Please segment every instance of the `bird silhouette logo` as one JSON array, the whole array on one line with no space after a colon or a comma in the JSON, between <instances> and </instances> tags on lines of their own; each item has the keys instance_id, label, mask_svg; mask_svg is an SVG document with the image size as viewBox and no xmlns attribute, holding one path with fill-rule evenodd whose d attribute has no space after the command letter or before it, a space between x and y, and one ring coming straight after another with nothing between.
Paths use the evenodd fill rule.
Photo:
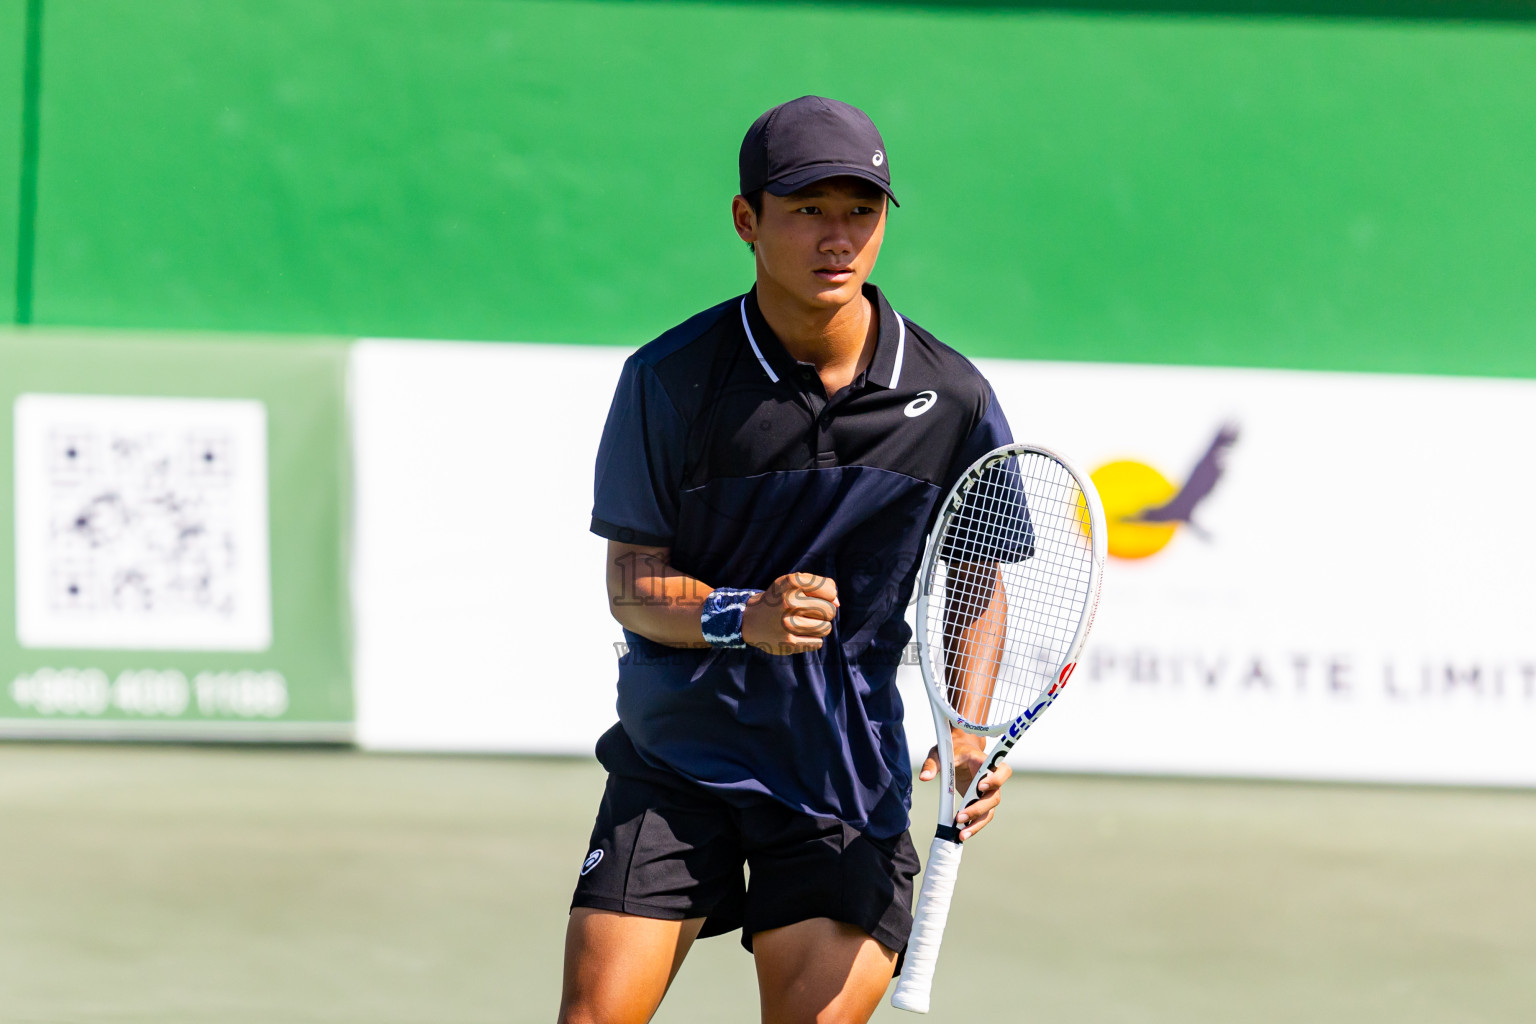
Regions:
<instances>
[{"instance_id":1,"label":"bird silhouette logo","mask_svg":"<svg viewBox=\"0 0 1536 1024\"><path fill-rule=\"evenodd\" d=\"M1223 424L1182 485L1175 485L1154 467L1134 460L1120 460L1102 465L1090 475L1103 501L1108 531L1108 553L1119 558L1136 559L1150 557L1165 548L1180 527L1186 527L1204 540L1211 540L1210 532L1194 519L1198 507L1213 493L1224 474L1226 460L1240 433L1236 423Z\"/></svg>"}]
</instances>

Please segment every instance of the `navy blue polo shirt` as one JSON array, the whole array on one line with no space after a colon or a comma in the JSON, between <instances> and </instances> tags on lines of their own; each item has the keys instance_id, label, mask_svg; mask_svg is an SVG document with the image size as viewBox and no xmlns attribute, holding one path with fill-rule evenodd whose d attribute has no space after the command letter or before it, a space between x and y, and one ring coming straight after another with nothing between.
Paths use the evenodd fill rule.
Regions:
<instances>
[{"instance_id":1,"label":"navy blue polo shirt","mask_svg":"<svg viewBox=\"0 0 1536 1024\"><path fill-rule=\"evenodd\" d=\"M937 502L972 461L1013 438L989 384L971 362L895 311L876 287L864 286L880 317L872 363L849 386L829 397L813 365L795 361L763 319L753 292L708 309L639 349L625 362L598 451L592 531L613 541L669 547L671 566L713 587L765 589L783 574L805 570L835 580L841 608L820 650L787 656L758 651L669 648L626 630L629 652L619 663L619 722L643 760L744 803L768 796L807 813L834 817L879 838L906 829L912 778L895 672L911 631L903 620Z\"/></svg>"}]
</instances>

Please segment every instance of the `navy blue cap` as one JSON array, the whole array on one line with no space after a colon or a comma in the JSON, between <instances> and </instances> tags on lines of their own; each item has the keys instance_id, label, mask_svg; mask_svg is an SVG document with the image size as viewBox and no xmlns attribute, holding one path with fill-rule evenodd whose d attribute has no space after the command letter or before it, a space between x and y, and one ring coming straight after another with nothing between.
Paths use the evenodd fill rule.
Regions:
<instances>
[{"instance_id":1,"label":"navy blue cap","mask_svg":"<svg viewBox=\"0 0 1536 1024\"><path fill-rule=\"evenodd\" d=\"M813 182L829 177L845 175L861 178L875 184L898 206L890 185L889 164L881 134L866 113L851 105L824 97L806 96L778 105L759 117L744 136L740 152L740 188L743 195L762 188L777 196L788 195Z\"/></svg>"}]
</instances>

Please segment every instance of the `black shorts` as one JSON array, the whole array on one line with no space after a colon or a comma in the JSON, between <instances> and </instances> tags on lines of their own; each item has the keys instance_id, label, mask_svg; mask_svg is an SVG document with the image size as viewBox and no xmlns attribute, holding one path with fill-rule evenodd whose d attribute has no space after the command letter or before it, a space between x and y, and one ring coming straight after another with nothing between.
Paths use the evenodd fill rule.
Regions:
<instances>
[{"instance_id":1,"label":"black shorts","mask_svg":"<svg viewBox=\"0 0 1536 1024\"><path fill-rule=\"evenodd\" d=\"M742 946L751 951L753 934L820 916L854 925L897 953L904 951L911 928L912 881L920 865L908 833L887 839L875 839L836 819L807 815L765 797L748 803L728 802L709 789L643 762L617 725L598 742L598 757L610 774L571 905L671 920L705 917L701 938L742 928ZM743 866L750 868L750 886L743 878Z\"/></svg>"}]
</instances>

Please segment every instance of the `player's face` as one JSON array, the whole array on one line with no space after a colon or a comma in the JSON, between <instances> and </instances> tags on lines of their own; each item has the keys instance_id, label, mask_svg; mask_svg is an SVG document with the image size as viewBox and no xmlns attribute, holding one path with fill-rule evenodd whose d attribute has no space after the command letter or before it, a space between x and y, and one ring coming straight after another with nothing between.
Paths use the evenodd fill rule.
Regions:
<instances>
[{"instance_id":1,"label":"player's face","mask_svg":"<svg viewBox=\"0 0 1536 1024\"><path fill-rule=\"evenodd\" d=\"M859 297L861 289L873 269L882 243L886 217L886 196L876 186L855 177L836 177L822 180L784 198L764 192L762 214L757 217L743 199L737 198L736 227L744 240L755 243L760 287L772 287L816 309L840 307Z\"/></svg>"}]
</instances>

